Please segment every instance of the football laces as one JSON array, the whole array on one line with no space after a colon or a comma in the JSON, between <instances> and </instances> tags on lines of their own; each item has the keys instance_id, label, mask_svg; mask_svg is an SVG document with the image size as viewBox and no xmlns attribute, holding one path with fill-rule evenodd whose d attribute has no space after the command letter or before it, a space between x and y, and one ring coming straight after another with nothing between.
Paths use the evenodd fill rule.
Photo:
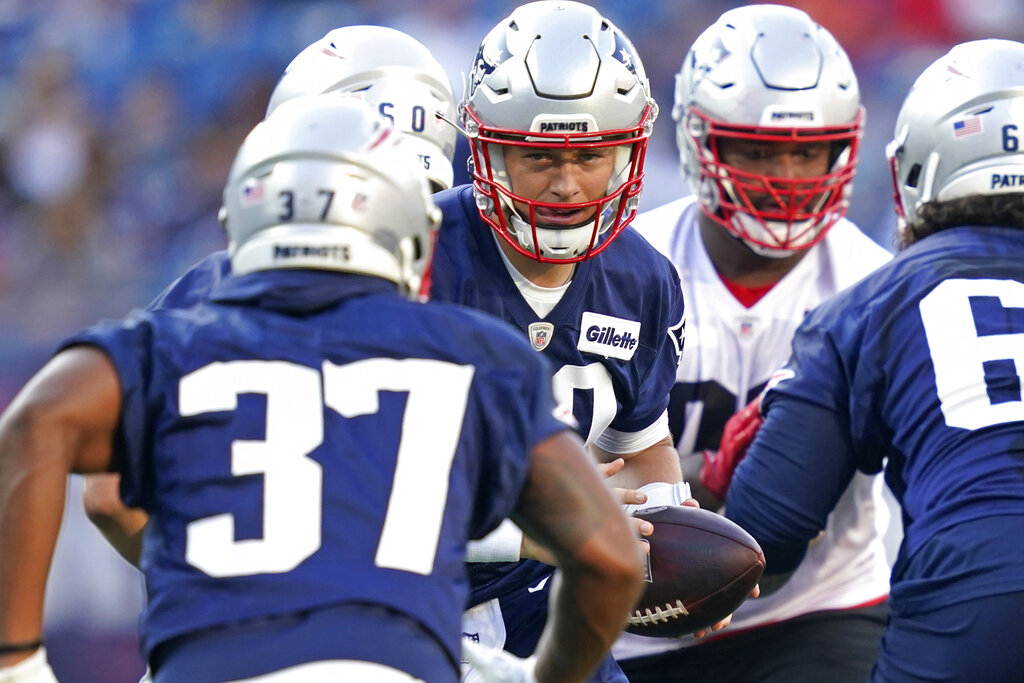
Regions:
<instances>
[{"instance_id":1,"label":"football laces","mask_svg":"<svg viewBox=\"0 0 1024 683\"><path fill-rule=\"evenodd\" d=\"M664 607L658 606L651 608L637 609L629 619L629 624L633 626L638 626L655 625L661 623L666 623L670 620L684 616L688 616L689 614L681 600L677 600L674 606L670 603L666 603Z\"/></svg>"}]
</instances>

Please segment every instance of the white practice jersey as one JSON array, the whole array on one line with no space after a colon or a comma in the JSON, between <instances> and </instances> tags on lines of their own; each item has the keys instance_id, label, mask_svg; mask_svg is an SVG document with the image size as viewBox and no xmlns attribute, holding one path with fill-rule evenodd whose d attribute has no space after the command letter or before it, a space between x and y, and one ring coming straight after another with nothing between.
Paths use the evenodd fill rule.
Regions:
<instances>
[{"instance_id":1,"label":"white practice jersey","mask_svg":"<svg viewBox=\"0 0 1024 683\"><path fill-rule=\"evenodd\" d=\"M721 281L704 247L697 218L700 210L691 196L639 215L633 224L656 248L671 259L679 271L687 313L686 341L670 408L670 424L679 436L676 447L681 455L718 447L726 419L753 399L764 387L771 375L788 360L793 333L807 312L891 259L892 255L843 218L794 268L750 309L738 302ZM823 535L815 542L792 577L772 595L746 601L736 612L726 633L786 620L815 611L856 607L876 602L888 595L890 570L883 540L895 507L881 477L857 474L831 515ZM693 639L658 639L625 634L612 650L617 658L624 659L702 643Z\"/></svg>"}]
</instances>

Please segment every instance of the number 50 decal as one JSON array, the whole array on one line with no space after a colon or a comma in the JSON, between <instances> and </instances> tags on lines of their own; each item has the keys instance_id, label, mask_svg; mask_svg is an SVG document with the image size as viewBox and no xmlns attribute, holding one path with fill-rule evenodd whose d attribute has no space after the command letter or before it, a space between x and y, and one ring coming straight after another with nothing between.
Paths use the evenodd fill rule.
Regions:
<instances>
[{"instance_id":1,"label":"number 50 decal","mask_svg":"<svg viewBox=\"0 0 1024 683\"><path fill-rule=\"evenodd\" d=\"M239 394L254 393L266 395L266 438L261 441L233 441L231 455L231 475L264 474L263 538L236 541L233 515L225 513L190 522L187 527L186 561L215 578L291 571L321 546L322 508L322 467L308 455L324 441L324 405L345 417L377 413L379 391L408 391L391 494L375 559L377 566L429 575L432 570L446 502L449 474L461 428L474 368L434 360L374 358L340 366L324 362L322 375L315 369L284 361L238 361L210 364L182 378L179 391L179 411L182 417L236 409Z\"/></svg>"},{"instance_id":2,"label":"number 50 decal","mask_svg":"<svg viewBox=\"0 0 1024 683\"><path fill-rule=\"evenodd\" d=\"M1020 399L993 403L989 396L985 375L985 364L993 361L1012 360L1019 379L1024 365L1024 331L1009 331L1005 334L978 335L970 303L970 297L997 297L1004 308L1024 308L1024 284L1013 280L973 279L951 279L943 282L922 299L919 306L934 368L937 391L947 426L973 430L997 424L1024 420L1024 403Z\"/></svg>"}]
</instances>

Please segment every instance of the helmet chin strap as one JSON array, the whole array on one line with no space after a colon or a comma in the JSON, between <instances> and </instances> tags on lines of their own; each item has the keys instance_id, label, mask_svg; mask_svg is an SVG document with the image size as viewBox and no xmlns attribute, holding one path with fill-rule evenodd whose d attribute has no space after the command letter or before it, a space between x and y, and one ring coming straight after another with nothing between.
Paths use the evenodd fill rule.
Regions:
<instances>
[{"instance_id":1,"label":"helmet chin strap","mask_svg":"<svg viewBox=\"0 0 1024 683\"><path fill-rule=\"evenodd\" d=\"M545 249L549 250L559 248L548 245L534 245L532 237L533 228L529 222L523 219L519 213L510 203L502 201L502 207L507 210L506 216L510 230L524 249L534 251L547 258L572 258L583 251L566 245L567 253L561 254L545 253ZM537 235L539 241L546 233L563 235L571 237L575 231L585 231L589 239L594 223L593 217L575 225L557 228L537 226ZM603 215L600 222L604 222ZM598 234L601 235L600 228Z\"/></svg>"}]
</instances>

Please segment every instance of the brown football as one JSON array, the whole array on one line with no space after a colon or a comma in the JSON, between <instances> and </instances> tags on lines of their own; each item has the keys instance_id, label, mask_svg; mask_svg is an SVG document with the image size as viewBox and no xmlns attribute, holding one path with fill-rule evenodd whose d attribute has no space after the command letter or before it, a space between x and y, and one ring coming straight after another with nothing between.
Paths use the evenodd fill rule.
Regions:
<instances>
[{"instance_id":1,"label":"brown football","mask_svg":"<svg viewBox=\"0 0 1024 683\"><path fill-rule=\"evenodd\" d=\"M702 509L682 506L662 506L641 511L635 515L652 523L655 531L646 539L650 544L646 590L630 617L626 630L636 634L655 637L678 637L706 628L731 614L748 597L764 570L765 562L761 548L745 530L721 515Z\"/></svg>"}]
</instances>

